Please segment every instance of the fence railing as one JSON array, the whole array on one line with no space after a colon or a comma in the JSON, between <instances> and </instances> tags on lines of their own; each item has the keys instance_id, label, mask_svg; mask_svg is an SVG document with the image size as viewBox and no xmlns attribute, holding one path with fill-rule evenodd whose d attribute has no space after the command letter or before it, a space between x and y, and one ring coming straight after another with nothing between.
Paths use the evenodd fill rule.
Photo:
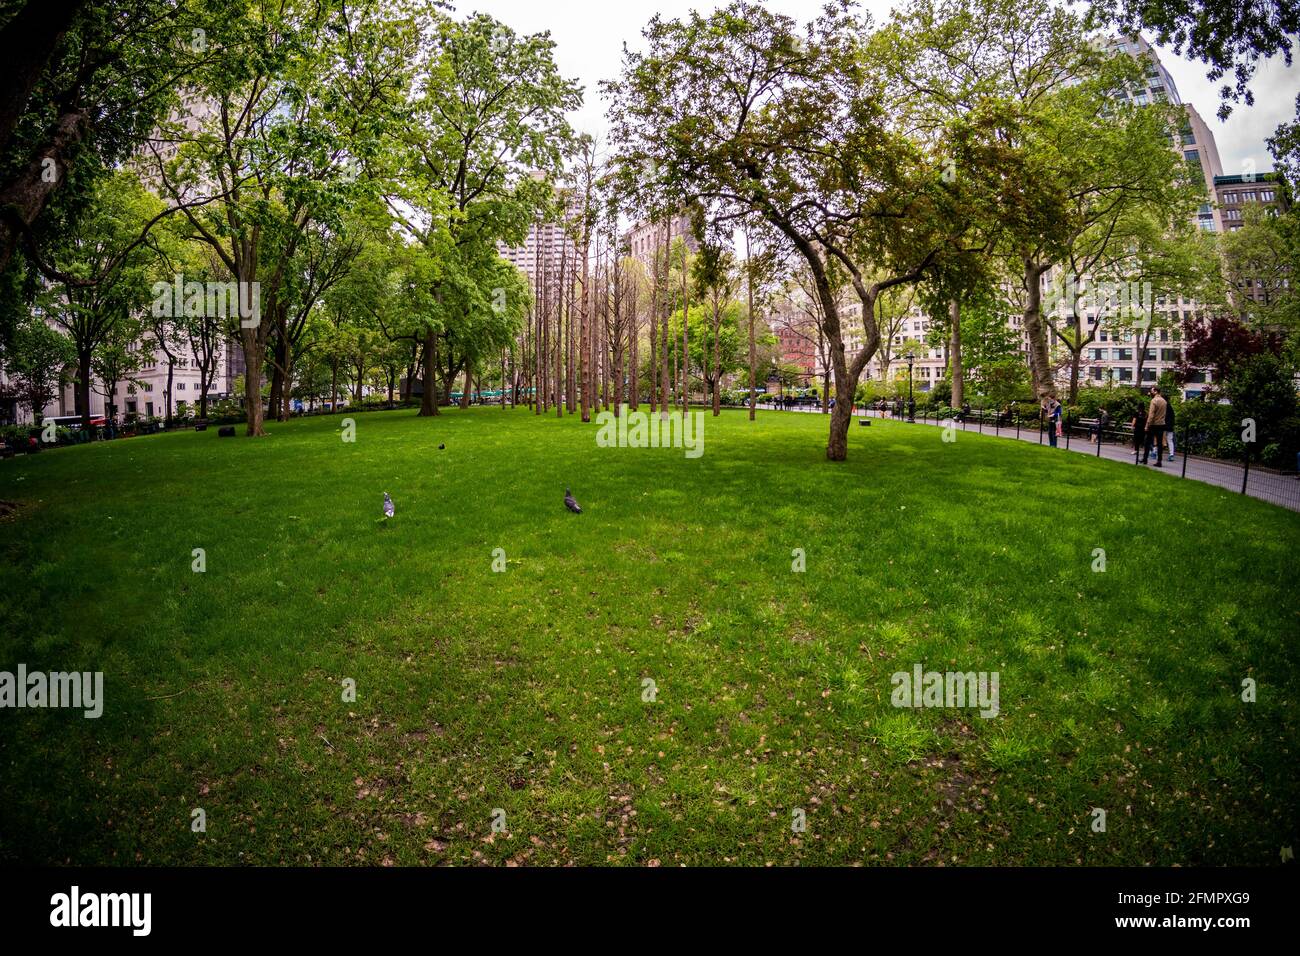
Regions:
<instances>
[{"instance_id":1,"label":"fence railing","mask_svg":"<svg viewBox=\"0 0 1300 956\"><path fill-rule=\"evenodd\" d=\"M873 407L857 410L858 416L903 420L938 426L950 424L962 430L1027 441L1153 468L1158 461L1162 470L1178 477L1210 484L1240 494L1255 497L1292 510L1300 511L1300 473L1294 470L1263 467L1258 460L1258 443L1243 443L1241 459L1229 459L1207 453L1215 446L1209 433L1190 422L1176 427L1171 449L1168 431L1160 433L1160 449L1143 434L1140 442L1129 423L1113 422L1100 429L1098 420L1065 414L1059 435L1053 443L1052 430L1040 411L1034 416L1026 416L1009 411L975 408L943 415L917 407L909 418L907 406Z\"/></svg>"}]
</instances>

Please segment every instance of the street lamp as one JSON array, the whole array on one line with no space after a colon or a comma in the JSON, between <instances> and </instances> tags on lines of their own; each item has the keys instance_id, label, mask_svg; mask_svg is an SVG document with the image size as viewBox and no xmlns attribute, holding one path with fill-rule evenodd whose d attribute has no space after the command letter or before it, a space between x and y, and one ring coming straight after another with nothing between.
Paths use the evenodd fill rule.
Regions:
<instances>
[{"instance_id":1,"label":"street lamp","mask_svg":"<svg viewBox=\"0 0 1300 956\"><path fill-rule=\"evenodd\" d=\"M913 397L913 371L915 359L915 352L910 348L905 355L908 364L909 372L909 389L908 418L909 422L914 422L914 413L915 405Z\"/></svg>"}]
</instances>

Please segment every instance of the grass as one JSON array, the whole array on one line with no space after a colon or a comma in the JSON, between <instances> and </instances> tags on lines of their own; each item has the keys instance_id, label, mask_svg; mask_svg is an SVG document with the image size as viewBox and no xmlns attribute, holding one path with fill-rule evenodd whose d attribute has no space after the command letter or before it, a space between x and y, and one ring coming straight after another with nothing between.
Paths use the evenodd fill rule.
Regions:
<instances>
[{"instance_id":1,"label":"grass","mask_svg":"<svg viewBox=\"0 0 1300 956\"><path fill-rule=\"evenodd\" d=\"M848 463L824 461L825 421L818 416L728 413L706 424L706 451L596 449L593 426L486 408L421 421L407 412L359 415L355 445L341 442L338 418L273 425L268 440L220 441L214 432L150 436L0 462L0 498L20 506L0 523L0 670L103 670L108 703L98 721L67 710L0 710L0 861L183 864L1270 864L1295 840L1300 516L1193 481L970 433L944 445L936 428L885 421L853 430ZM892 673L925 669L1000 672L1000 713L891 707ZM573 517L561 504L568 485L587 512ZM1259 682L1256 704L1239 699L1245 677ZM396 519L380 520L383 491L396 500ZM1106 833L1092 832L1093 807L1107 810ZM206 549L206 573L191 571L193 548ZM493 573L493 549L505 549L509 570ZM792 573L793 549L805 549L807 572ZM191 832L194 809L206 811L207 833ZM794 810L806 811L807 832L792 832ZM356 702L342 701L343 680L356 681ZM1106 572L1092 571L1096 548L1106 550Z\"/></svg>"}]
</instances>

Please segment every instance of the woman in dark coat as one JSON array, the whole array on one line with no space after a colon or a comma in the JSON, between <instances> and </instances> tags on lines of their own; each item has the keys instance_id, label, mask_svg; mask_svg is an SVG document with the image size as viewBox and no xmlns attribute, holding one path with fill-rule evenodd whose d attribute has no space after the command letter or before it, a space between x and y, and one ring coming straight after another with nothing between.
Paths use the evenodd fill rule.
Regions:
<instances>
[{"instance_id":1,"label":"woman in dark coat","mask_svg":"<svg viewBox=\"0 0 1300 956\"><path fill-rule=\"evenodd\" d=\"M1145 405L1139 405L1136 413L1131 423L1133 430L1135 453L1144 450L1146 439L1146 429L1147 411Z\"/></svg>"}]
</instances>

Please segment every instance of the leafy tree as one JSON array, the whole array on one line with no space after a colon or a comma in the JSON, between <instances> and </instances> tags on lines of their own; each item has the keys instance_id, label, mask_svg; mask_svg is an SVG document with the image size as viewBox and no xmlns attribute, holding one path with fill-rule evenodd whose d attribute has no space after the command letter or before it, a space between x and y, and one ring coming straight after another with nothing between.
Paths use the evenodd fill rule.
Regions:
<instances>
[{"instance_id":1,"label":"leafy tree","mask_svg":"<svg viewBox=\"0 0 1300 956\"><path fill-rule=\"evenodd\" d=\"M1190 218L1200 190L1196 183L1180 195L1181 202L1165 212L1143 207L1110 224L1104 236L1094 232L1071 243L1066 252L1069 267L1063 277L1085 276L1084 289L1059 297L1063 315L1046 314L1046 321L1069 354L1070 379L1068 405L1077 403L1083 351L1107 328L1117 341L1132 340L1138 350L1137 379L1140 383L1147 350L1158 330L1178 329L1182 323L1177 309L1162 310L1161 305L1175 305L1180 296L1185 301L1219 301L1221 280L1214 238L1198 228ZM1095 321L1086 324L1085 316L1090 313Z\"/></svg>"},{"instance_id":2,"label":"leafy tree","mask_svg":"<svg viewBox=\"0 0 1300 956\"><path fill-rule=\"evenodd\" d=\"M1294 362L1288 360L1284 355L1264 350L1241 358L1228 367L1222 386L1223 395L1231 402L1235 418L1254 421L1256 428L1256 442L1261 444L1276 442L1284 423L1296 416L1297 404L1295 381L1298 370Z\"/></svg>"},{"instance_id":3,"label":"leafy tree","mask_svg":"<svg viewBox=\"0 0 1300 956\"><path fill-rule=\"evenodd\" d=\"M158 199L146 191L131 172L123 170L100 182L94 190L80 230L51 247L63 265L62 280L47 287L41 298L42 306L73 342L77 357L76 395L84 426L89 425L91 388L94 377L92 362L101 346L122 340L116 331L126 327L150 302L155 250L139 243L142 228L162 206ZM82 281L96 276L94 283Z\"/></svg>"},{"instance_id":4,"label":"leafy tree","mask_svg":"<svg viewBox=\"0 0 1300 956\"><path fill-rule=\"evenodd\" d=\"M129 315L114 323L95 347L91 361L92 374L98 384L96 391L105 398L106 418L113 422L118 416L117 395L120 384L126 382L129 389L136 385L134 377L143 367L144 354L140 348L147 326L137 315Z\"/></svg>"},{"instance_id":5,"label":"leafy tree","mask_svg":"<svg viewBox=\"0 0 1300 956\"><path fill-rule=\"evenodd\" d=\"M418 22L423 40L419 54L412 58L412 88L420 91L394 152L389 206L407 239L423 245L437 263L426 307L412 317L418 327L400 330L421 335L424 349L424 396L420 415L437 415L436 378L442 373L446 395L459 372L470 371L503 345L489 315L521 319L527 304L521 288L501 270L495 244L521 245L534 218L548 208L554 197L550 183L575 139L564 114L582 103L579 86L561 76L553 60L553 43L548 34L522 37L491 17L480 13L458 22L425 8Z\"/></svg>"},{"instance_id":6,"label":"leafy tree","mask_svg":"<svg viewBox=\"0 0 1300 956\"><path fill-rule=\"evenodd\" d=\"M830 461L846 458L851 405L857 382L881 341L874 317L876 299L889 288L915 282L960 241L963 216L941 176L940 157L921 150L894 124L875 49L867 44L872 24L846 7L829 6L801 32L793 20L752 3L733 2L707 17L695 13L682 22L653 18L645 31L647 52L626 51L622 78L606 86L611 100L610 119L624 188L641 211L702 205L709 220L722 224L761 219L809 265L823 306L838 396L826 452ZM862 305L863 349L852 357L846 356L841 310L828 279L828 263L834 260L845 270ZM871 281L872 270L885 277Z\"/></svg>"},{"instance_id":7,"label":"leafy tree","mask_svg":"<svg viewBox=\"0 0 1300 956\"><path fill-rule=\"evenodd\" d=\"M1231 301L1241 321L1259 327L1300 331L1300 288L1296 284L1297 265L1300 260L1300 216L1269 216L1260 204L1248 204L1243 211L1242 229L1224 234L1219 241Z\"/></svg>"},{"instance_id":8,"label":"leafy tree","mask_svg":"<svg viewBox=\"0 0 1300 956\"><path fill-rule=\"evenodd\" d=\"M0 6L0 61L5 63L7 79L0 94L0 238L0 271L5 271L21 242L32 264L44 264L48 245L75 232L96 185L142 145L157 121L178 102L177 92L186 77L212 54L204 41L204 27L225 14L228 4L207 0L43 0L34 3L7 2Z\"/></svg>"},{"instance_id":9,"label":"leafy tree","mask_svg":"<svg viewBox=\"0 0 1300 956\"><path fill-rule=\"evenodd\" d=\"M56 400L64 381L65 371L76 359L75 349L68 337L55 329L40 314L28 315L17 327L10 347L4 350L0 362L20 400L30 411L37 426L41 423L45 408Z\"/></svg>"},{"instance_id":10,"label":"leafy tree","mask_svg":"<svg viewBox=\"0 0 1300 956\"><path fill-rule=\"evenodd\" d=\"M171 203L184 214L193 238L210 246L241 291L241 308L236 327L247 368L244 385L248 436L263 436L262 382L268 344L291 286L290 275L299 248L313 223L338 224L344 206L374 194L380 188L374 176L360 176L361 169L377 164L382 147L400 119L408 92L406 70L421 40L410 19L376 0L345 4L342 0L288 0L272 5L249 3L233 6L210 24L208 43L215 53L189 76L190 110L179 112L152 147L152 174ZM260 309L250 307L256 292Z\"/></svg>"},{"instance_id":11,"label":"leafy tree","mask_svg":"<svg viewBox=\"0 0 1300 956\"><path fill-rule=\"evenodd\" d=\"M1274 158L1277 170L1286 183L1293 198L1300 195L1300 93L1296 100L1296 120L1281 124L1275 134L1267 140L1267 144Z\"/></svg>"}]
</instances>

